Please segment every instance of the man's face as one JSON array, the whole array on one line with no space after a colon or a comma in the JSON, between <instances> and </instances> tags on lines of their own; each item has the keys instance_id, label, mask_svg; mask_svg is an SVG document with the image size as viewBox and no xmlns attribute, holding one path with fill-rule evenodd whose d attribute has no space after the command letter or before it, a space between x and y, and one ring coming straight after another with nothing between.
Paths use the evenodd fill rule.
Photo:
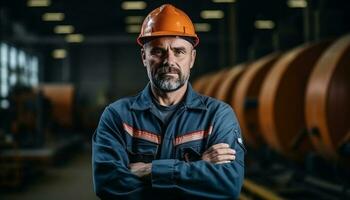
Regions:
<instances>
[{"instance_id":1,"label":"man's face","mask_svg":"<svg viewBox=\"0 0 350 200\"><path fill-rule=\"evenodd\" d=\"M180 88L187 83L190 75L190 70L193 66L195 59L196 55L196 51L193 47L191 43L179 37L161 37L154 39L144 45L141 51L144 66L147 68L147 73L150 80L153 85L160 90L164 92L169 92L174 91Z\"/></svg>"}]
</instances>

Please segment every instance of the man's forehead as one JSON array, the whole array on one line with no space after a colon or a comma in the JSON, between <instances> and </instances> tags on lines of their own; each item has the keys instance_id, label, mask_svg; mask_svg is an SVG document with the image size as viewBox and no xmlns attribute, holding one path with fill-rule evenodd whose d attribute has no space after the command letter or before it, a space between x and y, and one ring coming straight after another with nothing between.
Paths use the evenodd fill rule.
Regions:
<instances>
[{"instance_id":1,"label":"man's forehead","mask_svg":"<svg viewBox=\"0 0 350 200\"><path fill-rule=\"evenodd\" d=\"M161 37L157 37L151 40L147 43L144 45L148 45L152 47L161 47L170 45L176 47L185 47L190 48L194 46L187 40L181 37L177 36L163 36Z\"/></svg>"}]
</instances>

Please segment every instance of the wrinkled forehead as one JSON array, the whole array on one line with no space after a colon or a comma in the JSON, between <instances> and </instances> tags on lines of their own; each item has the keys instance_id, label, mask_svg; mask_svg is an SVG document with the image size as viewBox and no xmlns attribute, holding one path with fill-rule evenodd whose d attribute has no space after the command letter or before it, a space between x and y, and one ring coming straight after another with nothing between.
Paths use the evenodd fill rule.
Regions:
<instances>
[{"instance_id":1,"label":"wrinkled forehead","mask_svg":"<svg viewBox=\"0 0 350 200\"><path fill-rule=\"evenodd\" d=\"M168 46L175 47L183 47L191 49L194 47L190 41L183 37L177 36L163 36L161 37L154 37L144 44L144 47L164 47L164 48Z\"/></svg>"}]
</instances>

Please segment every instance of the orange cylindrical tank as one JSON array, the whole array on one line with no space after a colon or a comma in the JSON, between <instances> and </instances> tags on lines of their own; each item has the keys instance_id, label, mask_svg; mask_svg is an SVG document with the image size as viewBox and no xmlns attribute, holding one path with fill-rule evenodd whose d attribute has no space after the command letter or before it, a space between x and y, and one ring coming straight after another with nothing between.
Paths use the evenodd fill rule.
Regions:
<instances>
[{"instance_id":1,"label":"orange cylindrical tank","mask_svg":"<svg viewBox=\"0 0 350 200\"><path fill-rule=\"evenodd\" d=\"M203 90L207 83L207 81L206 83L208 75L204 75L200 77L195 80L192 84L193 89L199 93L202 93Z\"/></svg>"},{"instance_id":2,"label":"orange cylindrical tank","mask_svg":"<svg viewBox=\"0 0 350 200\"><path fill-rule=\"evenodd\" d=\"M258 114L262 135L269 146L278 152L292 159L298 160L302 159L306 152L311 150L311 145L306 133L306 126L304 117L306 84L310 74L316 62L324 51L329 46L330 42L322 42L314 44L306 44L296 48L284 54L274 65L267 75L263 83L259 97L259 103Z\"/></svg>"},{"instance_id":3,"label":"orange cylindrical tank","mask_svg":"<svg viewBox=\"0 0 350 200\"><path fill-rule=\"evenodd\" d=\"M207 88L210 83L212 79L215 75L215 74L216 73L212 72L210 73L209 73L205 75L201 78L201 82L202 82L200 86L197 91L198 92L204 95L208 95L205 93L207 92Z\"/></svg>"},{"instance_id":4,"label":"orange cylindrical tank","mask_svg":"<svg viewBox=\"0 0 350 200\"><path fill-rule=\"evenodd\" d=\"M217 89L215 96L218 99L224 101L229 104L233 107L233 104L231 104L233 94L236 88L237 82L243 72L245 67L246 67L246 64L241 64L233 67L223 75L221 84L220 85Z\"/></svg>"},{"instance_id":5,"label":"orange cylindrical tank","mask_svg":"<svg viewBox=\"0 0 350 200\"><path fill-rule=\"evenodd\" d=\"M258 117L258 105L259 107L258 97L261 90L261 86L264 79L268 72L279 57L280 53L275 53L264 57L252 63L246 70L238 81L236 90L233 98L234 100L234 106L237 116L239 120L245 142L248 145L255 148L259 147L263 142L261 137L259 124Z\"/></svg>"},{"instance_id":6,"label":"orange cylindrical tank","mask_svg":"<svg viewBox=\"0 0 350 200\"><path fill-rule=\"evenodd\" d=\"M218 72L217 72L211 76L210 80L208 80L208 81L205 88L204 89L204 94L208 96L215 97L215 92L216 94L217 89L222 83L222 76L226 73L227 69L225 69Z\"/></svg>"},{"instance_id":7,"label":"orange cylindrical tank","mask_svg":"<svg viewBox=\"0 0 350 200\"><path fill-rule=\"evenodd\" d=\"M335 42L330 46L317 63L315 68L312 73L308 84L306 96L306 111L305 116L308 129L311 140L316 150L328 160L336 160L340 158L350 160L349 154L346 159L345 156L339 154L343 144L346 142L350 143L350 35L346 35Z\"/></svg>"}]
</instances>

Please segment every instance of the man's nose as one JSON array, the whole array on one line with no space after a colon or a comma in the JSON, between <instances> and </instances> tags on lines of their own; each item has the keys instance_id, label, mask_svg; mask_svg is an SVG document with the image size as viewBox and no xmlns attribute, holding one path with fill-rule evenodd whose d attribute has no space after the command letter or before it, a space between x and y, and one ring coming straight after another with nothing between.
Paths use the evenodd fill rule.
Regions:
<instances>
[{"instance_id":1,"label":"man's nose","mask_svg":"<svg viewBox=\"0 0 350 200\"><path fill-rule=\"evenodd\" d=\"M167 50L164 58L164 64L168 64L170 66L174 65L175 61L175 57L173 52L171 50Z\"/></svg>"}]
</instances>

